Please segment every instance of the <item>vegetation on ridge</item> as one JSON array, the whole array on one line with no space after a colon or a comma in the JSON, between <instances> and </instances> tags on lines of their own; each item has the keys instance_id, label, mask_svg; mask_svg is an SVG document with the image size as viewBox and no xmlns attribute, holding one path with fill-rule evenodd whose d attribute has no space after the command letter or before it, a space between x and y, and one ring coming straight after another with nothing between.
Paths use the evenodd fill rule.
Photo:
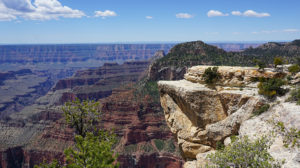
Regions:
<instances>
[{"instance_id":1,"label":"vegetation on ridge","mask_svg":"<svg viewBox=\"0 0 300 168\"><path fill-rule=\"evenodd\" d=\"M162 58L157 60L153 65L153 67L167 67L171 66L176 67L190 67L196 65L212 65L245 66L254 66L256 63L252 61L255 59L260 61L267 65L273 63L275 57L279 57L289 62L295 62L294 58L298 56L300 51L300 45L298 44L300 40L296 40L289 43L279 44L281 43L268 43L264 44L259 47L255 48L249 48L241 52L227 52L214 46L206 44L201 41L196 41L179 44L173 47L170 51L166 56Z\"/></svg>"}]
</instances>

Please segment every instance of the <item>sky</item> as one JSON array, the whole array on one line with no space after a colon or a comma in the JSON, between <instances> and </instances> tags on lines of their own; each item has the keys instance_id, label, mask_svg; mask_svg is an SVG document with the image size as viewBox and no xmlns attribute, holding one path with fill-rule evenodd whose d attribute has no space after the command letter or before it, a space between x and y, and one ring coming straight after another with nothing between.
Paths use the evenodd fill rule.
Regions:
<instances>
[{"instance_id":1,"label":"sky","mask_svg":"<svg viewBox=\"0 0 300 168\"><path fill-rule=\"evenodd\" d=\"M62 43L132 43L179 42L200 40L208 42L247 42L270 41L290 41L296 39L300 39L300 0L0 0L0 44L39 44Z\"/></svg>"}]
</instances>

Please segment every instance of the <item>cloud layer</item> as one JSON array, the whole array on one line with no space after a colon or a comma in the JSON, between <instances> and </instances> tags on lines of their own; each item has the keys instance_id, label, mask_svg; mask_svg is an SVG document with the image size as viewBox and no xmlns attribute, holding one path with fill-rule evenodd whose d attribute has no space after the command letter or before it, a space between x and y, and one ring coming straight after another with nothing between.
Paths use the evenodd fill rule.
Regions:
<instances>
[{"instance_id":1,"label":"cloud layer","mask_svg":"<svg viewBox=\"0 0 300 168\"><path fill-rule=\"evenodd\" d=\"M219 11L215 10L210 10L209 12L208 10L207 16L210 17L223 16L227 16L230 14L225 14Z\"/></svg>"},{"instance_id":2,"label":"cloud layer","mask_svg":"<svg viewBox=\"0 0 300 168\"><path fill-rule=\"evenodd\" d=\"M242 13L243 12L237 11L233 11L232 10L231 15L237 16L252 17L256 17L260 18L263 17L267 17L272 16L268 13L264 12L260 13L252 10L246 10L246 11ZM210 17L225 16L229 16L229 14L221 12L222 11L213 10L211 10L207 12L207 16Z\"/></svg>"},{"instance_id":3,"label":"cloud layer","mask_svg":"<svg viewBox=\"0 0 300 168\"><path fill-rule=\"evenodd\" d=\"M263 12L265 13L259 13L255 11L251 10L248 10L242 13L239 11L232 11L231 14L237 16L253 17L267 17L272 16L268 13Z\"/></svg>"},{"instance_id":4,"label":"cloud layer","mask_svg":"<svg viewBox=\"0 0 300 168\"><path fill-rule=\"evenodd\" d=\"M0 21L8 21L17 20L21 18L28 20L49 20L63 18L81 18L87 15L82 11L77 9L73 9L67 6L63 6L58 0L0 0ZM247 10L243 12L237 11L232 11L231 15L235 16L254 17L262 18L263 17L267 17L271 16L269 13L263 12L260 13L253 10ZM112 17L117 16L116 12L109 10L101 11L99 10L94 12L94 17L100 17L104 19L108 17ZM208 17L212 17L229 16L229 14L216 10L210 10L206 13ZM195 17L188 13L177 13L175 18L185 19L189 19ZM153 19L153 16L146 16L146 19ZM295 32L295 30L287 30L287 32Z\"/></svg>"},{"instance_id":5,"label":"cloud layer","mask_svg":"<svg viewBox=\"0 0 300 168\"><path fill-rule=\"evenodd\" d=\"M153 17L151 16L147 16L144 18L149 19L153 19Z\"/></svg>"},{"instance_id":6,"label":"cloud layer","mask_svg":"<svg viewBox=\"0 0 300 168\"><path fill-rule=\"evenodd\" d=\"M178 13L177 15L176 13L176 18L188 19L194 17L190 14L186 13Z\"/></svg>"},{"instance_id":7,"label":"cloud layer","mask_svg":"<svg viewBox=\"0 0 300 168\"><path fill-rule=\"evenodd\" d=\"M73 9L67 6L63 6L58 0L33 0L35 1L27 0L0 0L0 21L9 21L14 20L20 18L22 18L30 20L47 20L63 18L82 18L80 17L86 16L85 13L79 10Z\"/></svg>"},{"instance_id":8,"label":"cloud layer","mask_svg":"<svg viewBox=\"0 0 300 168\"><path fill-rule=\"evenodd\" d=\"M107 10L103 11L95 11L95 17L102 17L104 19L108 17L112 17L117 16L116 12L110 10Z\"/></svg>"}]
</instances>

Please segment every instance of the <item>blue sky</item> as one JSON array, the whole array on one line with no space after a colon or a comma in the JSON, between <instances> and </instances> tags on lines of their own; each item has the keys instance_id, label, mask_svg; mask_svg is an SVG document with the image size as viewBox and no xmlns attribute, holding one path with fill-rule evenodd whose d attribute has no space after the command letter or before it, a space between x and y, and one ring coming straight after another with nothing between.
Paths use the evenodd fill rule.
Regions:
<instances>
[{"instance_id":1,"label":"blue sky","mask_svg":"<svg viewBox=\"0 0 300 168\"><path fill-rule=\"evenodd\" d=\"M112 43L119 42L123 43L144 42L170 42L202 40L207 42L250 41L288 41L300 38L300 0L294 0L184 0L85 0L0 0L0 44L54 43Z\"/></svg>"}]
</instances>

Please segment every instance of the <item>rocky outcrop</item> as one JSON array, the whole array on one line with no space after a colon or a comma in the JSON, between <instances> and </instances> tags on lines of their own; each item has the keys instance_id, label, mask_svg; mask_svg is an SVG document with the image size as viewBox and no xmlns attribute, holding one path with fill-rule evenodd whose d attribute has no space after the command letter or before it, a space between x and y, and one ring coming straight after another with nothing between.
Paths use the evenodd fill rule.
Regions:
<instances>
[{"instance_id":1,"label":"rocky outcrop","mask_svg":"<svg viewBox=\"0 0 300 168\"><path fill-rule=\"evenodd\" d=\"M252 90L245 90L241 91L237 90L228 90L218 91L207 88L203 85L184 80L180 81L160 81L159 85L161 96L161 103L164 110L167 123L171 130L177 137L179 146L182 150L183 157L188 160L191 159L195 159L197 154L209 151L215 148L218 141L223 141L226 137L237 134L241 123L249 118L254 110L258 109L262 105L265 103L257 96L252 96Z\"/></svg>"},{"instance_id":2,"label":"rocky outcrop","mask_svg":"<svg viewBox=\"0 0 300 168\"><path fill-rule=\"evenodd\" d=\"M267 121L275 116L274 111L280 116L285 118L286 123L300 128L297 124L292 124L300 120L299 112L300 108L294 105L289 107L288 103L284 103L284 99L280 99L280 103L269 110L269 112L257 117L253 117L253 113L265 104L270 102L260 95L258 93L257 83L250 79L259 77L269 78L278 77L284 73L275 72L270 69L260 73L256 68L240 67L219 67L218 71L222 77L217 83L215 88L207 87L204 83L202 76L205 70L209 66L197 66L189 69L185 76L185 80L173 81L159 81L158 83L160 94L161 104L164 110L166 121L172 132L177 139L182 157L187 161L184 167L201 167L205 160L206 155L216 149L217 142L228 144L228 137L235 135L261 135L273 129ZM281 144L275 143L271 149L271 154L280 159L290 156L296 157L297 151L292 152L284 148L281 140ZM294 166L298 164L289 157L287 165ZM286 152L284 156L279 154L281 150Z\"/></svg>"},{"instance_id":3,"label":"rocky outcrop","mask_svg":"<svg viewBox=\"0 0 300 168\"><path fill-rule=\"evenodd\" d=\"M238 67L224 66L220 66L219 68L218 66L218 71L221 77L221 79L217 81L216 85L219 86L237 87L248 86L256 80L256 81L260 78L268 78L266 79L281 77L283 77L287 74L283 73L277 73L279 72L272 70L274 69L266 69L262 72L258 71L257 68L251 67ZM205 84L202 78L203 75L206 69L212 66L195 66L190 68L189 68L187 73L184 75L184 79L191 82ZM255 84L254 86L251 86L256 88Z\"/></svg>"}]
</instances>

